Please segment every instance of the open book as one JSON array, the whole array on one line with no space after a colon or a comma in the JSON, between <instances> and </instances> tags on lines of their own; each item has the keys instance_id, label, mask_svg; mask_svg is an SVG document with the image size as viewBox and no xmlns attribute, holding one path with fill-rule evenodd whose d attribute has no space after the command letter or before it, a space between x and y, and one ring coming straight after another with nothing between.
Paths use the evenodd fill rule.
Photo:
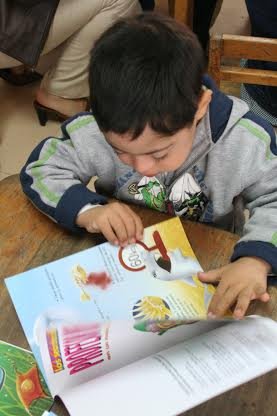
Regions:
<instances>
[{"instance_id":1,"label":"open book","mask_svg":"<svg viewBox=\"0 0 277 416\"><path fill-rule=\"evenodd\" d=\"M7 279L6 284L28 340L53 396L59 394L72 416L87 416L88 408L100 411L103 416L110 414L116 408L117 414L128 415L154 414L175 415L190 408L207 399L276 367L277 325L272 320L261 318L250 318L242 322L224 323L209 322L205 320L209 303L214 292L213 286L201 283L196 275L201 268L191 248L179 219L175 218L145 229L144 241L122 248L115 247L107 243L78 253Z\"/></svg>"}]
</instances>

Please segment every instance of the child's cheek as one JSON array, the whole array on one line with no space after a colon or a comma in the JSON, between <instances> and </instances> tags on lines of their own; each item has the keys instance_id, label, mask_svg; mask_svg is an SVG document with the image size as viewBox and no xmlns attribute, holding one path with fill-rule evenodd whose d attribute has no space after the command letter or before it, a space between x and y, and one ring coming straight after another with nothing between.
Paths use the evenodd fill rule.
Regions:
<instances>
[{"instance_id":1,"label":"child's cheek","mask_svg":"<svg viewBox=\"0 0 277 416\"><path fill-rule=\"evenodd\" d=\"M178 169L183 163L184 161L184 157L181 156L183 155L174 155L167 159L168 160L161 161L160 168L164 171L174 171Z\"/></svg>"},{"instance_id":2,"label":"child's cheek","mask_svg":"<svg viewBox=\"0 0 277 416\"><path fill-rule=\"evenodd\" d=\"M132 166L132 161L130 157L126 154L119 154L118 157L122 163Z\"/></svg>"}]
</instances>

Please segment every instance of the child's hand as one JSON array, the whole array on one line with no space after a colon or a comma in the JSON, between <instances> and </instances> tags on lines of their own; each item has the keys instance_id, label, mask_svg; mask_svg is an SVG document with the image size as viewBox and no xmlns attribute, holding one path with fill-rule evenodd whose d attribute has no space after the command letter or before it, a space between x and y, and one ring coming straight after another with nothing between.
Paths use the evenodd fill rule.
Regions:
<instances>
[{"instance_id":1,"label":"child's hand","mask_svg":"<svg viewBox=\"0 0 277 416\"><path fill-rule=\"evenodd\" d=\"M101 232L108 241L116 245L125 246L143 238L143 226L140 217L132 211L133 210L126 205L118 202L114 202L106 205L93 208L77 216L76 223L79 226L86 229L89 233L96 233Z\"/></svg>"},{"instance_id":2,"label":"child's hand","mask_svg":"<svg viewBox=\"0 0 277 416\"><path fill-rule=\"evenodd\" d=\"M271 267L267 262L259 258L253 257L243 257L232 263L218 269L212 270L208 272L201 272L197 275L202 282L211 283L219 283L216 291L209 306L208 312L208 316L212 318L224 315L228 308L235 304L233 316L238 319L244 316L251 300L258 299L264 302L269 301L269 295L267 292L267 275L270 271Z\"/></svg>"}]
</instances>

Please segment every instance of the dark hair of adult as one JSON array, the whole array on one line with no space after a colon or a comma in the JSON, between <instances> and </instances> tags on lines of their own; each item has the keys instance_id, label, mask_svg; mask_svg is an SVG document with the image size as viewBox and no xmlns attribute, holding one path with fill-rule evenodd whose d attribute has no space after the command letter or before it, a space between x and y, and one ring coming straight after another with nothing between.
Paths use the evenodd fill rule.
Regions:
<instances>
[{"instance_id":1,"label":"dark hair of adult","mask_svg":"<svg viewBox=\"0 0 277 416\"><path fill-rule=\"evenodd\" d=\"M144 13L137 16L118 21L102 34L96 43L92 51L89 76L91 99L93 113L101 131L112 131L119 134L131 133L134 139L141 134L147 124L159 134L167 136L172 135L185 126L190 126L196 113L199 97L201 93L202 78L204 71L204 58L202 49L195 35L184 25L178 23L169 17L150 13Z\"/></svg>"}]
</instances>

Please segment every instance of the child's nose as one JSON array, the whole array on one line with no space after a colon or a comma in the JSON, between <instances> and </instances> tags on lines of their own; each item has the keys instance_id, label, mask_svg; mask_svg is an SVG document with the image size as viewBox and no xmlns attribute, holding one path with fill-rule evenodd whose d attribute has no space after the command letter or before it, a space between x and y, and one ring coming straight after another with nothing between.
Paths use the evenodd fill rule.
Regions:
<instances>
[{"instance_id":1,"label":"child's nose","mask_svg":"<svg viewBox=\"0 0 277 416\"><path fill-rule=\"evenodd\" d=\"M145 155L141 156L134 156L133 159L132 163L135 170L142 175L148 176L152 176L153 173L154 175L153 169L155 162L153 158L150 156Z\"/></svg>"}]
</instances>

